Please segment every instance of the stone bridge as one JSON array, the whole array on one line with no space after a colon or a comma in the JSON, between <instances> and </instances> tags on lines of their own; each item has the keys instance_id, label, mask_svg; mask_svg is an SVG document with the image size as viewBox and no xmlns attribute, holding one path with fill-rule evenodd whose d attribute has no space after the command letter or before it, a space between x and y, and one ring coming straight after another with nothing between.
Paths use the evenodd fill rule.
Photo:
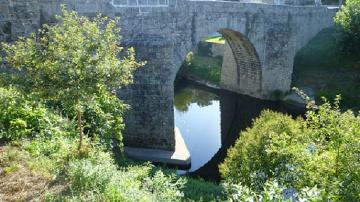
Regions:
<instances>
[{"instance_id":1,"label":"stone bridge","mask_svg":"<svg viewBox=\"0 0 360 202\"><path fill-rule=\"evenodd\" d=\"M81 15L94 16L99 13L112 17L120 17L121 34L123 35L123 45L135 47L138 59L147 61L147 65L135 72L133 85L119 90L119 96L131 105L132 109L127 115L126 119L125 144L132 147L169 151L174 151L175 147L173 99L174 95L174 79L187 53L195 48L202 39L216 32L222 34L226 40L229 54L227 54L222 72L221 85L224 89L263 99L271 99L275 91L285 92L290 90L294 56L304 46L321 30L332 25L332 18L337 10L322 6L277 5L261 3L250 3L238 1L154 0L6 0L0 0L0 41L10 41L34 31L42 24L55 22L54 15L60 13L60 4L66 4L68 8L78 11ZM173 153L169 153L170 157L174 158Z\"/></svg>"}]
</instances>

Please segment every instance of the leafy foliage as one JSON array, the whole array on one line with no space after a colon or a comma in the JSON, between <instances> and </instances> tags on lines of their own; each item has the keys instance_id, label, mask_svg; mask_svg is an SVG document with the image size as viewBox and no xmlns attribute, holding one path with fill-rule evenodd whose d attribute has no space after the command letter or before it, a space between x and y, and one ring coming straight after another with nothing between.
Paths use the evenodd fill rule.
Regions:
<instances>
[{"instance_id":1,"label":"leafy foliage","mask_svg":"<svg viewBox=\"0 0 360 202\"><path fill-rule=\"evenodd\" d=\"M232 202L241 201L253 201L272 202L277 201L275 202L288 201L321 201L322 199L323 190L320 190L316 188L308 189L310 188L304 188L299 191L292 189L287 189L283 187L276 181L268 181L264 183L263 190L259 193L253 190L249 187L238 184L224 183L223 185L225 189L228 200Z\"/></svg>"},{"instance_id":2,"label":"leafy foliage","mask_svg":"<svg viewBox=\"0 0 360 202\"><path fill-rule=\"evenodd\" d=\"M360 1L358 0L347 0L345 4L342 8L337 14L334 19L336 24L339 26L340 30L340 40L344 51L348 54L354 54L356 58L357 57L359 56L360 48Z\"/></svg>"},{"instance_id":3,"label":"leafy foliage","mask_svg":"<svg viewBox=\"0 0 360 202\"><path fill-rule=\"evenodd\" d=\"M121 149L122 143L122 139L121 132L125 126L124 127L123 118L124 113L129 107L120 100L114 95L106 95L106 93L102 93L98 95L94 95L92 100L88 102L88 104L82 108L83 112L82 115L82 119L84 126L84 133L88 136L94 139L98 139L106 146L110 149L113 145L113 137L115 136L117 140L118 145ZM61 111L63 116L68 117L76 117L76 107L69 105L61 101L48 101L46 104L49 108L54 109L57 111Z\"/></svg>"},{"instance_id":4,"label":"leafy foliage","mask_svg":"<svg viewBox=\"0 0 360 202\"><path fill-rule=\"evenodd\" d=\"M262 191L266 182L273 179L286 188L293 188L300 190L309 187L318 187L324 190L322 198L340 201L358 201L360 197L360 180L359 176L360 168L360 117L356 116L350 111L342 113L339 109L339 96L332 105L325 99L323 105L317 106L310 102L310 109L306 115L306 119L293 120L290 116L268 111L263 112L260 118L256 119L252 127L243 132L233 148L229 150L227 158L220 168L223 177L229 182L240 183L258 193Z\"/></svg>"},{"instance_id":5,"label":"leafy foliage","mask_svg":"<svg viewBox=\"0 0 360 202\"><path fill-rule=\"evenodd\" d=\"M220 167L222 175L225 179L230 179L237 183L242 183L247 186L251 186L255 190L261 191L263 185L268 179L277 177L279 180L290 183L293 181L295 176L288 177L288 179L284 176L291 172L290 164L294 163L288 161L295 158L294 155L302 155L302 153L297 153L303 148L293 148L289 148L290 142L295 141L301 141L302 135L301 123L294 120L289 116L286 116L279 113L268 111L264 111L259 118L254 121L254 126L242 133L235 146L228 151L228 156L225 161ZM295 150L293 155L292 152L293 149ZM279 150L275 150L278 148L282 148Z\"/></svg>"},{"instance_id":6,"label":"leafy foliage","mask_svg":"<svg viewBox=\"0 0 360 202\"><path fill-rule=\"evenodd\" d=\"M2 44L6 54L5 60L14 68L21 71L20 73L13 75L16 79L12 82L17 82L23 89L48 100L60 100L66 105L76 109L76 114L80 138L79 148L81 147L83 136L83 126L82 119L83 107L88 107L90 103L99 97L108 96L110 100L114 100L115 91L122 85L126 85L132 82L132 71L144 64L136 62L134 50L131 48L125 51L119 46L120 42L120 30L117 28L118 20L111 20L106 17L96 16L92 22L86 17L79 16L76 12L69 11L62 7L63 15L57 17L59 23L53 26L46 25L39 31L38 35L34 34L27 38L22 38L14 44ZM121 122L120 118L115 118L109 122ZM117 138L121 135L117 130ZM17 123L21 128L22 122Z\"/></svg>"},{"instance_id":7,"label":"leafy foliage","mask_svg":"<svg viewBox=\"0 0 360 202\"><path fill-rule=\"evenodd\" d=\"M54 113L43 105L35 100L30 98L27 98L14 88L5 89L7 88L0 88L0 141L8 141L19 140L24 138L47 137L61 135L68 136L75 131L74 123Z\"/></svg>"},{"instance_id":8,"label":"leafy foliage","mask_svg":"<svg viewBox=\"0 0 360 202\"><path fill-rule=\"evenodd\" d=\"M132 71L142 64L136 62L133 48L126 51L127 55L122 60L118 59L119 54L123 51L122 47L118 46L120 37L120 31L117 27L118 20L111 20L106 17L97 16L92 22L86 17L78 16L76 12L68 11L63 7L63 16L57 16L59 23L53 26L45 25L43 29L39 31L38 35L33 34L28 38L22 38L14 44L2 44L6 53L6 61L11 64L14 68L24 71L23 78L24 86L46 98L54 98L71 102L77 102L78 99L87 103L93 94L101 94L105 90L111 92L122 85L130 84L132 80Z\"/></svg>"}]
</instances>

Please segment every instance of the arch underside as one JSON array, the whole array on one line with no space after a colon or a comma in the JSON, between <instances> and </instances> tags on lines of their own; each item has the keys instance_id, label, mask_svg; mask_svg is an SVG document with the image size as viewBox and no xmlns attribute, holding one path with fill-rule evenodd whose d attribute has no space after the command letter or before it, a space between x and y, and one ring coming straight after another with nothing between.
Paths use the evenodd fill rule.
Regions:
<instances>
[{"instance_id":1,"label":"arch underside","mask_svg":"<svg viewBox=\"0 0 360 202\"><path fill-rule=\"evenodd\" d=\"M249 40L242 34L238 32L228 29L222 29L218 32L222 34L231 50L232 54L225 51L225 55L224 60L233 60L234 65L225 65L230 61L225 61L222 72L221 84L222 88L240 93L257 97L261 97L261 89L262 87L261 82L262 76L261 67L261 63L258 55L255 48Z\"/></svg>"}]
</instances>

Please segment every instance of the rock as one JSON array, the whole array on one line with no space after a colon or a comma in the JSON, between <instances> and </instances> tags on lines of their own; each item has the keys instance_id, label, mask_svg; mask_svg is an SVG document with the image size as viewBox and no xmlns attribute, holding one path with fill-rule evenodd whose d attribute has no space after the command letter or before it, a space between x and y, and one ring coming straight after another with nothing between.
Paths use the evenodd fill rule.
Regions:
<instances>
[{"instance_id":1,"label":"rock","mask_svg":"<svg viewBox=\"0 0 360 202\"><path fill-rule=\"evenodd\" d=\"M287 104L300 107L306 107L306 101L299 95L294 91L291 91L290 94L289 94L283 98L283 101ZM314 100L315 98L315 94L314 90L308 87L300 87L299 89L305 93L311 100Z\"/></svg>"}]
</instances>

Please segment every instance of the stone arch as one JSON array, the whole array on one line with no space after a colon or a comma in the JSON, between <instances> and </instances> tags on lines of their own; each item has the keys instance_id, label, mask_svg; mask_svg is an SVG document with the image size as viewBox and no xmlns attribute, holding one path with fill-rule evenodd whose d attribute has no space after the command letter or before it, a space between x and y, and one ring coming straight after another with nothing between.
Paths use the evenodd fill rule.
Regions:
<instances>
[{"instance_id":1,"label":"stone arch","mask_svg":"<svg viewBox=\"0 0 360 202\"><path fill-rule=\"evenodd\" d=\"M255 48L248 38L244 35L239 32L228 29L220 29L218 33L222 34L226 41L226 46L224 57L224 62L222 70L221 79L221 87L228 90L248 95L255 97L261 97L262 83L262 69L260 59L258 54Z\"/></svg>"}]
</instances>

